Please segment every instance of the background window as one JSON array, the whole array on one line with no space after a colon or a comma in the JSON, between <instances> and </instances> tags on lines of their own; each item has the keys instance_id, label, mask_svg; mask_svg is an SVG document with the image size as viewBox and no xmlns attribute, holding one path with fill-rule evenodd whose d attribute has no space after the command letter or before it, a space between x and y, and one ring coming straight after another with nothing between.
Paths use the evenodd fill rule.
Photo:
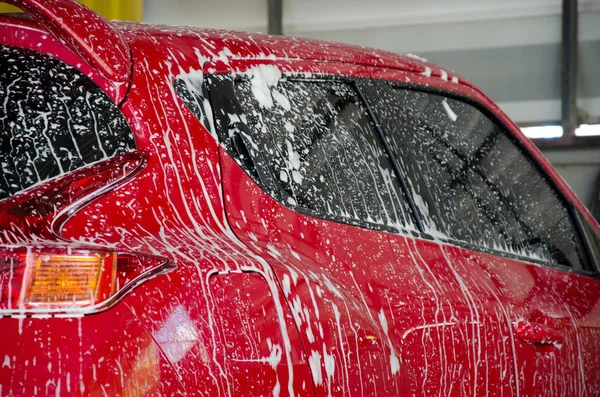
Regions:
<instances>
[{"instance_id":1,"label":"background window","mask_svg":"<svg viewBox=\"0 0 600 397\"><path fill-rule=\"evenodd\" d=\"M396 157L406 172L416 201L425 218L424 223L429 232L480 246L528 257L580 268L582 255L577 235L568 211L551 186L534 165L507 136L503 128L494 123L474 107L464 102L431 93L393 87L380 81L374 85L371 97Z\"/></svg>"},{"instance_id":2,"label":"background window","mask_svg":"<svg viewBox=\"0 0 600 397\"><path fill-rule=\"evenodd\" d=\"M269 192L272 183L283 202L289 206L299 208L317 216L343 221L358 221L398 228L413 224L405 206L400 187L389 160L382 147L367 113L349 84L342 82L279 81L274 85L259 87L250 79L238 79L233 84L221 81L214 95L223 112L220 129L228 131L227 145L243 167ZM224 96L223 91L234 91Z\"/></svg>"}]
</instances>

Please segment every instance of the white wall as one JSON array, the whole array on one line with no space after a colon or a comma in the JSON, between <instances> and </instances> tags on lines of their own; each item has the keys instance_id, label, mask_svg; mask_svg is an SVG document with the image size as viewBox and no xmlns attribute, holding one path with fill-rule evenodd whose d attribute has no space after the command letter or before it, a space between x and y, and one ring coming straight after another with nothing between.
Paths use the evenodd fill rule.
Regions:
<instances>
[{"instance_id":1,"label":"white wall","mask_svg":"<svg viewBox=\"0 0 600 397\"><path fill-rule=\"evenodd\" d=\"M284 0L284 29L289 32L328 31L363 28L376 26L425 25L453 22L465 22L477 20L511 20L529 17L541 17L561 14L561 0L388 0ZM146 22L196 26L253 31L266 31L267 23L267 0L145 0L144 18ZM582 14L600 9L599 0L579 0L579 7ZM416 43L419 49L429 51L437 48L428 48L434 42L413 37L408 43ZM544 36L541 40L560 41L560 29L548 36ZM523 36L515 32L512 36L514 43L529 39L530 34ZM470 37L472 41L480 37Z\"/></svg>"},{"instance_id":2,"label":"white wall","mask_svg":"<svg viewBox=\"0 0 600 397\"><path fill-rule=\"evenodd\" d=\"M144 0L144 22L174 25L199 26L203 27L235 30L267 32L267 0Z\"/></svg>"}]
</instances>

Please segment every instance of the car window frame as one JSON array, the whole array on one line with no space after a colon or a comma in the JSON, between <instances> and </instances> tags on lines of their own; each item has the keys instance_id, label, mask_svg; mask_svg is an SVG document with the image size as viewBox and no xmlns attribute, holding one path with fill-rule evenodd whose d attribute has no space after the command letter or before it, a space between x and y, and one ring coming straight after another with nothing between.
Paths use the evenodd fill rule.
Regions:
<instances>
[{"instance_id":1,"label":"car window frame","mask_svg":"<svg viewBox=\"0 0 600 397\"><path fill-rule=\"evenodd\" d=\"M600 235L597 235L592 225L588 222L580 209L576 207L574 207L575 216L577 220L578 231L585 237L587 243L586 246L592 265L594 269L593 272L600 277Z\"/></svg>"},{"instance_id":2,"label":"car window frame","mask_svg":"<svg viewBox=\"0 0 600 397\"><path fill-rule=\"evenodd\" d=\"M567 211L569 218L577 232L576 236L581 243L582 252L584 256L581 269L543 260L497 250L491 248L450 238L435 237L440 241L455 246L494 255L542 265L549 268L596 278L600 278L600 265L596 262L592 252L591 243L583 230L581 220L577 214L579 210L576 204L571 201L548 173L546 169L516 135L511 127L504 122L494 111L472 96L455 91L435 86L421 84L417 83L377 78L360 79L368 82L373 81L385 83L393 89L400 89L435 94L462 102L472 106L499 127L503 129L505 135L534 167L540 174L549 186L556 194L561 203ZM367 103L369 100L369 90L365 90ZM421 218L421 214L415 214L415 218ZM427 233L423 233L425 237L430 237ZM436 205L436 211L441 210ZM396 162L391 153L392 160ZM377 117L376 110L373 111ZM413 194L409 190L408 194Z\"/></svg>"},{"instance_id":3,"label":"car window frame","mask_svg":"<svg viewBox=\"0 0 600 397\"><path fill-rule=\"evenodd\" d=\"M386 83L393 88L406 89L436 94L464 102L474 107L503 130L507 137L533 165L543 178L556 193L558 198L567 211L570 219L576 229L578 239L581 243L584 255L582 269L502 251L449 238L435 237L423 230L421 225L422 215L414 208L407 208L417 229L397 228L365 221L344 218L328 214L324 216L298 206L291 206L282 199L279 189L273 194L267 191L261 184L257 183L260 189L280 204L297 213L319 219L381 232L405 235L414 238L440 242L457 247L523 262L537 264L548 268L600 279L600 266L593 256L590 242L577 215L577 205L571 201L548 173L546 169L515 134L511 126L506 123L491 109L482 102L472 96L448 89L434 86L383 78L361 77L321 73L308 77L304 74L291 72L285 74L285 79L314 82L325 81L336 81L350 84L363 104L368 116L375 128L381 130L378 113L371 106L368 89L364 89L365 85L375 81ZM217 76L228 78L233 82L236 72L228 72L205 73L204 90L213 108L212 116L215 120L221 116L214 112L215 95L211 80ZM394 164L393 169L399 181L406 177L402 166L397 162L389 148L380 140L382 149ZM228 135L214 123L219 143L231 157L235 159L236 154L231 152L223 141ZM403 194L408 200L413 201L411 190L403 188ZM245 168L241 168L256 184L255 180ZM396 166L403 175L398 175ZM408 206L408 202L399 204Z\"/></svg>"}]
</instances>

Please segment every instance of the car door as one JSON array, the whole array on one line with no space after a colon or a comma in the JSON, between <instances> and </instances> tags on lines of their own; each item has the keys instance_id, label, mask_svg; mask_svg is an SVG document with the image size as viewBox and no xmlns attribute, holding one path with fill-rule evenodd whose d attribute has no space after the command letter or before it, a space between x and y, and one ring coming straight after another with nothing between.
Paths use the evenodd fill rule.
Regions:
<instances>
[{"instance_id":1,"label":"car door","mask_svg":"<svg viewBox=\"0 0 600 397\"><path fill-rule=\"evenodd\" d=\"M509 327L502 327L499 341L508 341L514 360L512 364L517 375L514 387L517 395L583 395L586 387L586 360L581 350L583 345L578 327L582 306L589 318L590 306L597 304L597 280L591 277L590 258L568 205L549 180L499 122L493 120L473 105L451 93L392 81L372 82L367 92L396 159L406 173L411 192L419 206L420 215L425 228L442 242L449 269L460 279L473 302L497 302L502 309L497 313L509 323ZM587 347L599 352L598 341L592 346L588 338ZM497 354L509 354L502 349L498 349ZM479 334L473 340L480 344ZM491 338L483 332L484 339Z\"/></svg>"},{"instance_id":2,"label":"car door","mask_svg":"<svg viewBox=\"0 0 600 397\"><path fill-rule=\"evenodd\" d=\"M501 331L507 324L496 301L475 302L459 277L445 270L448 259L441 245L419 231L399 175L382 144L382 138L353 79L326 76L330 74L360 77L364 68L337 64L317 65L306 62L232 64L225 68L212 68L222 74L207 77L216 126L223 146L221 161L227 215L234 233L246 244L267 259L278 276L292 311L309 359L317 395L459 395L493 388L500 394L510 395L512 371L510 347L502 339ZM487 340L472 344L481 335L484 329Z\"/></svg>"}]
</instances>

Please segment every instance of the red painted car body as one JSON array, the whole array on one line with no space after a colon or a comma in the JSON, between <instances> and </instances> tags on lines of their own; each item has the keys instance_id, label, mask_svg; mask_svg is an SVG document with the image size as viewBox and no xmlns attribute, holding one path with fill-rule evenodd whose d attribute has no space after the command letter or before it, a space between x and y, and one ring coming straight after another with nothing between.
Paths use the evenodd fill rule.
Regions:
<instances>
[{"instance_id":1,"label":"red painted car body","mask_svg":"<svg viewBox=\"0 0 600 397\"><path fill-rule=\"evenodd\" d=\"M600 258L591 246L597 243L600 229L572 191L519 129L487 97L461 77L421 60L340 44L245 33L109 22L68 0L39 1L13 1L34 19L10 16L0 18L1 44L48 54L87 75L119 107L135 137L135 152L104 160L28 188L0 202L3 252L27 248L114 250L138 258L153 258L126 290L97 305L74 311L3 308L0 320L0 396L63 395L207 395L290 395L323 396L397 395L600 396L600 283L597 272ZM478 104L511 134L562 197L587 253L582 269L549 266L545 261L499 250L480 249L419 230L386 231L314 216L284 204L260 187L218 138L218 114L211 76L250 76L261 68L276 68L283 77L300 75L303 80L388 81L450 93ZM202 100L207 121L197 118L173 86L182 75L210 93Z\"/></svg>"}]
</instances>

